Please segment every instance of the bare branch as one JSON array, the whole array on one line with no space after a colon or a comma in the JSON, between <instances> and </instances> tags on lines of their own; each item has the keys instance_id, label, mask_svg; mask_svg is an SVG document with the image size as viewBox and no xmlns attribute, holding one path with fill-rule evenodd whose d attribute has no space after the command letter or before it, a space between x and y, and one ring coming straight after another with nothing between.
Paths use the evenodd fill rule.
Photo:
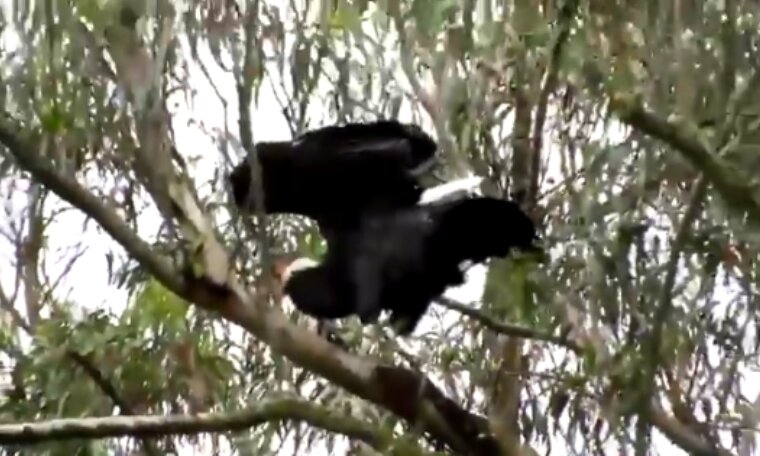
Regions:
<instances>
[{"instance_id":1,"label":"bare branch","mask_svg":"<svg viewBox=\"0 0 760 456\"><path fill-rule=\"evenodd\" d=\"M27 322L15 307L12 303L15 299L8 297L1 285L0 287L0 309L1 309L9 313L10 316L13 323L23 329L28 330L28 324Z\"/></svg>"},{"instance_id":2,"label":"bare branch","mask_svg":"<svg viewBox=\"0 0 760 456\"><path fill-rule=\"evenodd\" d=\"M174 291L183 289L182 279L166 260L156 255L150 245L138 237L116 213L104 205L102 201L73 179L58 173L44 157L37 156L36 149L29 141L14 133L24 131L23 127L3 112L0 116L0 141L16 159L20 167L33 174L35 179L47 187L61 198L81 210L94 219L135 258L170 289Z\"/></svg>"},{"instance_id":3,"label":"bare branch","mask_svg":"<svg viewBox=\"0 0 760 456\"><path fill-rule=\"evenodd\" d=\"M236 412L226 413L205 413L194 415L144 416L56 419L48 421L7 424L0 425L0 445L27 445L53 441L120 437L127 436L145 438L172 435L190 435L212 432L225 432L245 430L267 422L288 420L308 423L315 427L363 441L380 451L391 450L391 454L422 455L426 453L410 441L394 441L392 431L367 424L348 416L331 412L310 402L298 399L278 399L268 401Z\"/></svg>"},{"instance_id":4,"label":"bare branch","mask_svg":"<svg viewBox=\"0 0 760 456\"><path fill-rule=\"evenodd\" d=\"M705 442L683 424L674 418L669 416L659 405L651 405L647 414L649 421L663 433L668 439L693 456L733 456L732 453L720 448L715 448Z\"/></svg>"},{"instance_id":5,"label":"bare branch","mask_svg":"<svg viewBox=\"0 0 760 456\"><path fill-rule=\"evenodd\" d=\"M611 107L619 116L623 122L647 134L663 141L678 151L713 184L721 195L728 203L736 208L747 212L750 219L757 223L760 222L760 202L756 196L757 190L749 183L750 179L742 177L740 171L736 169L731 169L726 162L713 153L698 140L699 133L682 125L676 125L658 117L644 108L641 103L627 96L612 96Z\"/></svg>"},{"instance_id":6,"label":"bare branch","mask_svg":"<svg viewBox=\"0 0 760 456\"><path fill-rule=\"evenodd\" d=\"M445 307L455 310L472 319L475 320L494 332L505 335L553 343L579 353L583 350L581 346L565 337L551 335L527 327L500 322L491 316L472 307L455 301L445 297L441 297L436 301Z\"/></svg>"},{"instance_id":7,"label":"bare branch","mask_svg":"<svg viewBox=\"0 0 760 456\"><path fill-rule=\"evenodd\" d=\"M539 188L539 175L543 142L543 132L548 106L549 97L556 88L559 72L559 65L565 45L570 35L570 29L578 8L579 0L565 0L558 14L557 21L557 32L551 47L550 57L547 67L546 73L537 103L532 146L533 152L531 159L531 183L529 190L528 200L532 206L536 204Z\"/></svg>"}]
</instances>

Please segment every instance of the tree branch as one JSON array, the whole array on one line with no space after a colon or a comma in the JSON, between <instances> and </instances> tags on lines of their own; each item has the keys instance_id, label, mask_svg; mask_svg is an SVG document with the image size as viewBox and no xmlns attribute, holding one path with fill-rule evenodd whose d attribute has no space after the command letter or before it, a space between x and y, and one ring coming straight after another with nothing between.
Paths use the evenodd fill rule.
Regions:
<instances>
[{"instance_id":1,"label":"tree branch","mask_svg":"<svg viewBox=\"0 0 760 456\"><path fill-rule=\"evenodd\" d=\"M655 372L659 357L662 330L665 325L672 307L672 294L678 269L678 265L687 237L691 231L693 223L699 214L702 203L706 195L707 183L705 177L701 175L695 186L686 210L674 239L671 245L669 258L666 268L666 272L658 302L658 307L655 312L653 320L655 326L651 338L651 363L652 369L650 373L653 382Z\"/></svg>"},{"instance_id":2,"label":"tree branch","mask_svg":"<svg viewBox=\"0 0 760 456\"><path fill-rule=\"evenodd\" d=\"M184 289L181 278L166 260L156 255L150 245L138 237L118 215L102 203L101 199L91 193L75 180L57 172L47 159L38 155L31 139L22 137L14 132L23 132L24 128L7 114L3 112L0 116L0 141L16 159L20 167L33 175L36 180L44 185L61 198L94 219L129 253L170 289L174 291Z\"/></svg>"},{"instance_id":3,"label":"tree branch","mask_svg":"<svg viewBox=\"0 0 760 456\"><path fill-rule=\"evenodd\" d=\"M556 336L548 334L523 326L505 323L497 320L491 316L470 306L455 301L445 297L441 297L436 301L443 306L455 310L468 317L478 322L489 329L499 334L541 341L549 342L569 349L577 353L583 351L582 347L566 337Z\"/></svg>"},{"instance_id":4,"label":"tree branch","mask_svg":"<svg viewBox=\"0 0 760 456\"><path fill-rule=\"evenodd\" d=\"M0 115L0 140L10 151L21 167L63 199L92 217L133 257L151 272L163 285L183 298L238 325L270 346L273 351L286 357L299 366L324 377L353 394L379 405L411 423L417 425L437 442L458 452L477 455L497 455L498 447L485 417L471 413L447 397L424 376L406 368L380 364L377 360L357 356L342 350L313 333L304 331L290 323L279 309L255 305L255 297L235 278L226 250L216 237L211 224L183 180L179 179L169 185L170 196L175 207L173 211L187 244L202 255L196 255L194 265L204 273L181 274L129 229L123 220L77 182L56 172L45 159L34 152L34 142L13 133L25 131L16 122L10 123L7 116Z\"/></svg>"},{"instance_id":5,"label":"tree branch","mask_svg":"<svg viewBox=\"0 0 760 456\"><path fill-rule=\"evenodd\" d=\"M552 45L544 81L538 99L534 126L530 175L531 183L529 189L528 200L531 205L535 205L537 200L539 183L538 184L543 141L543 132L548 106L549 96L554 92L557 84L562 53L569 37L572 23L577 11L579 0L565 0L558 13L557 21L557 32Z\"/></svg>"},{"instance_id":6,"label":"tree branch","mask_svg":"<svg viewBox=\"0 0 760 456\"><path fill-rule=\"evenodd\" d=\"M753 186L746 183L751 181L738 170L732 168L719 157L712 153L697 139L699 135L698 131L693 131L685 126L673 124L658 117L653 113L646 110L639 101L627 96L614 95L611 100L611 109L616 112L623 122L653 137L661 140L680 152L683 156L711 182L726 201L737 209L745 211L753 222L760 223L760 202L755 195L757 191Z\"/></svg>"},{"instance_id":7,"label":"tree branch","mask_svg":"<svg viewBox=\"0 0 760 456\"><path fill-rule=\"evenodd\" d=\"M259 252L263 269L267 273L271 264L271 259L269 255L269 238L267 230L267 215L264 210L264 198L262 171L255 147L250 111L253 98L253 88L256 83L257 65L264 65L258 61L258 51L255 47L256 31L259 17L256 11L259 5L259 1L253 1L248 5L252 10L247 11L244 26L243 67L236 72L237 84L236 88L238 105L238 128L242 145L246 155L245 159L249 166L251 186L245 199L250 200L253 196L254 214L259 222L254 226L247 220L245 226L250 232L259 244Z\"/></svg>"},{"instance_id":8,"label":"tree branch","mask_svg":"<svg viewBox=\"0 0 760 456\"><path fill-rule=\"evenodd\" d=\"M449 157L449 166L454 168L457 173L461 173L467 167L461 156L455 154L455 145L447 133L444 117L441 112L440 103L431 93L436 93L435 89L429 91L424 88L419 80L418 73L414 67L414 52L408 38L400 8L396 7L387 11L393 23L398 36L400 52L400 62L402 70L410 85L414 97L418 100L430 117L436 132L437 140L444 156Z\"/></svg>"},{"instance_id":9,"label":"tree branch","mask_svg":"<svg viewBox=\"0 0 760 456\"><path fill-rule=\"evenodd\" d=\"M110 400L114 405L119 407L121 416L134 416L135 414L130 405L125 402L115 387L95 365L88 357L74 351L68 350L66 353L68 357L81 367L84 372L91 378L96 385ZM150 439L142 438L141 442L147 455L157 455L161 454L158 449ZM168 442L170 449L173 449L173 442Z\"/></svg>"},{"instance_id":10,"label":"tree branch","mask_svg":"<svg viewBox=\"0 0 760 456\"><path fill-rule=\"evenodd\" d=\"M226 413L205 413L196 415L134 416L53 419L48 421L7 424L0 425L0 445L31 445L45 442L78 439L93 439L129 436L139 438L152 438L171 435L194 435L199 433L241 431L269 422L285 420L303 422L315 427L363 441L379 451L393 450L391 454L418 455L426 454L412 441L398 441L393 438L392 431L362 422L346 415L331 412L310 402L298 399L278 399L268 401L236 412Z\"/></svg>"},{"instance_id":11,"label":"tree branch","mask_svg":"<svg viewBox=\"0 0 760 456\"><path fill-rule=\"evenodd\" d=\"M730 452L716 447L686 426L676 418L670 415L651 397L648 406L643 406L642 417L647 420L670 440L675 445L687 452L693 455L706 456L732 456ZM589 343L594 338L586 337L582 328L574 327L571 331L573 342L582 348L588 347Z\"/></svg>"},{"instance_id":12,"label":"tree branch","mask_svg":"<svg viewBox=\"0 0 760 456\"><path fill-rule=\"evenodd\" d=\"M715 448L703 440L682 423L669 415L658 405L652 404L649 408L647 415L648 420L666 436L670 440L685 451L694 456L734 456L732 453L720 448Z\"/></svg>"}]
</instances>

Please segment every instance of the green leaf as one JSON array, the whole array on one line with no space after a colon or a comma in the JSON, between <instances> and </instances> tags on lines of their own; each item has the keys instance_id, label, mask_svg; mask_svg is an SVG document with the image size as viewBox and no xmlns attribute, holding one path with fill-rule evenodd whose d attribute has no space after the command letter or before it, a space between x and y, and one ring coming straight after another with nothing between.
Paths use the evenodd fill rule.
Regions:
<instances>
[{"instance_id":1,"label":"green leaf","mask_svg":"<svg viewBox=\"0 0 760 456\"><path fill-rule=\"evenodd\" d=\"M415 21L416 26L420 33L427 37L433 37L442 30L450 13L458 7L459 2L452 0L414 0L411 9L411 13Z\"/></svg>"},{"instance_id":2,"label":"green leaf","mask_svg":"<svg viewBox=\"0 0 760 456\"><path fill-rule=\"evenodd\" d=\"M327 246L326 243L316 230L308 232L298 240L297 250L298 254L312 259L319 260L324 256L327 250Z\"/></svg>"},{"instance_id":3,"label":"green leaf","mask_svg":"<svg viewBox=\"0 0 760 456\"><path fill-rule=\"evenodd\" d=\"M184 331L186 327L186 316L189 308L186 302L164 287L159 283L155 281L150 281L135 299L134 314L142 326L159 326L167 328L172 333L180 333Z\"/></svg>"},{"instance_id":4,"label":"green leaf","mask_svg":"<svg viewBox=\"0 0 760 456\"><path fill-rule=\"evenodd\" d=\"M362 20L359 11L351 4L344 0L341 0L331 16L330 23L331 27L332 27L344 30L355 31L360 29Z\"/></svg>"},{"instance_id":5,"label":"green leaf","mask_svg":"<svg viewBox=\"0 0 760 456\"><path fill-rule=\"evenodd\" d=\"M57 105L51 105L40 114L40 121L44 130L51 133L57 133L64 129L65 125L69 124L67 117Z\"/></svg>"}]
</instances>

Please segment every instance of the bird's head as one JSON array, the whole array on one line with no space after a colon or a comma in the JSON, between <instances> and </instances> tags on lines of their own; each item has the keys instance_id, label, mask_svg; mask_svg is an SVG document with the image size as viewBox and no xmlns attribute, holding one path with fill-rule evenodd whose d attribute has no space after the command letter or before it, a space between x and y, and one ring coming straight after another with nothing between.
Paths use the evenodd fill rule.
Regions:
<instances>
[{"instance_id":1,"label":"bird's head","mask_svg":"<svg viewBox=\"0 0 760 456\"><path fill-rule=\"evenodd\" d=\"M500 233L509 233L508 239L510 248L515 248L523 252L537 255L542 258L544 251L541 239L537 232L535 224L532 220L515 201L501 201L501 209L493 212L493 217L490 224L490 228L485 228Z\"/></svg>"}]
</instances>

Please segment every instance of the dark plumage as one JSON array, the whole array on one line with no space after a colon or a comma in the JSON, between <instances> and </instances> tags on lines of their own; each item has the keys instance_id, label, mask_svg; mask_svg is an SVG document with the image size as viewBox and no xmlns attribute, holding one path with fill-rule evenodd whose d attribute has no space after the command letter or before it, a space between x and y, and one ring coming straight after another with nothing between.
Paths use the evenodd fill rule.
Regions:
<instances>
[{"instance_id":1,"label":"dark plumage","mask_svg":"<svg viewBox=\"0 0 760 456\"><path fill-rule=\"evenodd\" d=\"M416 205L422 192L416 176L433 161L437 146L433 139L416 126L403 124L389 119L365 124L354 123L341 126L331 126L308 132L292 141L263 142L256 145L256 152L261 168L265 213L293 213L313 218L324 229L341 229L355 224L364 212L379 210L391 210ZM229 177L236 207L252 213L255 202L249 162L244 161L235 167Z\"/></svg>"},{"instance_id":2,"label":"dark plumage","mask_svg":"<svg viewBox=\"0 0 760 456\"><path fill-rule=\"evenodd\" d=\"M282 257L275 260L273 266L273 274L277 287L275 290L275 295L281 303L283 312L287 315L291 315L295 307L290 297L285 295L282 288L292 275L302 270L318 266L317 262L308 258ZM301 312L294 320L306 327L306 329L319 335L335 345L345 350L349 348L348 344L342 337L333 323L322 319L316 319L309 315L305 315Z\"/></svg>"},{"instance_id":3,"label":"dark plumage","mask_svg":"<svg viewBox=\"0 0 760 456\"><path fill-rule=\"evenodd\" d=\"M293 273L283 288L299 310L314 317L332 319L358 315L363 324L375 322L383 309L390 311L392 323L400 335L410 334L432 301L449 287L464 283L464 275L460 267L463 261L481 262L491 257L505 257L513 248L537 251L535 225L516 203L487 197L476 197L461 200L427 204L391 212L367 214L355 229L340 232L328 240L328 253L320 265Z\"/></svg>"}]
</instances>

